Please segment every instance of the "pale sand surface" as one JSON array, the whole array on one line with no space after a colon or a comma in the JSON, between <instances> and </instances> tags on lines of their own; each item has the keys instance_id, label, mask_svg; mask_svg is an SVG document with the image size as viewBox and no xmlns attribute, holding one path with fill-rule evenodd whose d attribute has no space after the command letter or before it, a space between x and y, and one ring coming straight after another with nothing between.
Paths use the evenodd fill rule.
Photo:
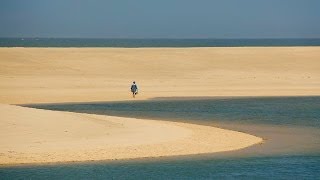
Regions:
<instances>
[{"instance_id":1,"label":"pale sand surface","mask_svg":"<svg viewBox=\"0 0 320 180\"><path fill-rule=\"evenodd\" d=\"M219 152L240 149L261 142L261 138L243 133L234 131L211 127L182 123L135 119L65 112L52 111L29 108L11 105L6 105L0 104L0 111L1 116L0 127L0 165L26 163L63 162L76 161L99 160L129 159L134 158L167 156Z\"/></svg>"},{"instance_id":2,"label":"pale sand surface","mask_svg":"<svg viewBox=\"0 0 320 180\"><path fill-rule=\"evenodd\" d=\"M144 99L156 97L187 96L254 96L261 95L265 96L282 95L320 95L320 47L271 47L269 48L140 48L136 49L114 48L0 48L0 103L6 104L64 102L107 101L132 99L128 88L135 79L141 89L137 99ZM120 159L208 153L240 149L261 142L261 138L238 132L211 127L180 123L145 120L40 110L9 105L0 105L0 164L75 161L113 159Z\"/></svg>"},{"instance_id":3,"label":"pale sand surface","mask_svg":"<svg viewBox=\"0 0 320 180\"><path fill-rule=\"evenodd\" d=\"M137 98L142 99L157 97L186 96L268 96L299 95L320 95L320 47L243 47L239 48L0 48L0 103L18 104L23 103L108 101L132 99L128 88L134 79L140 87L140 93Z\"/></svg>"}]
</instances>

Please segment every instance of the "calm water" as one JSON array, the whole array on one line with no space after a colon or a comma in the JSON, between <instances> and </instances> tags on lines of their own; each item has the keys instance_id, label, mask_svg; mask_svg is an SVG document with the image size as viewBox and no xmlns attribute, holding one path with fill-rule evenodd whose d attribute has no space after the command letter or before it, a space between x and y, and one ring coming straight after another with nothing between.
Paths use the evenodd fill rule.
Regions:
<instances>
[{"instance_id":1,"label":"calm water","mask_svg":"<svg viewBox=\"0 0 320 180\"><path fill-rule=\"evenodd\" d=\"M181 157L147 159L130 161L98 162L29 166L0 168L0 179L25 178L30 179L58 179L62 178L77 179L87 179L91 178L102 179L110 178L121 179L204 179L212 178L227 179L320 179L320 97L276 97L272 98L228 98L172 99L158 99L143 101L100 103L31 105L28 106L46 109L102 114L153 119L164 119L172 121L185 121L200 124L214 125L255 134L266 139L266 143L235 152L200 155Z\"/></svg>"},{"instance_id":2,"label":"calm water","mask_svg":"<svg viewBox=\"0 0 320 180\"><path fill-rule=\"evenodd\" d=\"M118 116L144 118L178 120L197 122L201 123L206 122L232 122L250 124L265 124L280 125L299 126L320 127L320 95L313 97L270 97L248 98L210 98L188 99L186 98L158 99L143 101L118 102L108 103L99 102L95 103L48 104L32 105L27 105L30 107L63 111L68 111L99 114Z\"/></svg>"},{"instance_id":3,"label":"calm water","mask_svg":"<svg viewBox=\"0 0 320 180\"><path fill-rule=\"evenodd\" d=\"M4 168L0 169L1 179L319 179L320 175L320 160L319 156L284 156L282 157L241 158L239 159L217 159L195 160L187 160L143 162L128 162L84 164L62 165L55 165L28 167Z\"/></svg>"},{"instance_id":4,"label":"calm water","mask_svg":"<svg viewBox=\"0 0 320 180\"><path fill-rule=\"evenodd\" d=\"M230 47L253 46L320 46L320 39L92 39L70 38L0 38L0 47L125 47L129 48L138 47Z\"/></svg>"}]
</instances>

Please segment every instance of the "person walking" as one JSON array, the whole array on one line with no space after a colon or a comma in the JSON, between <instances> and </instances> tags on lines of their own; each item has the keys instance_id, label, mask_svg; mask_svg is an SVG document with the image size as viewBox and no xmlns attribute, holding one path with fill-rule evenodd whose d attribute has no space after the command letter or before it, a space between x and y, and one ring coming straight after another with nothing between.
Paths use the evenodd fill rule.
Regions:
<instances>
[{"instance_id":1,"label":"person walking","mask_svg":"<svg viewBox=\"0 0 320 180\"><path fill-rule=\"evenodd\" d=\"M131 91L133 95L133 99L134 98L136 97L134 96L138 94L138 88L134 80L133 83L131 86Z\"/></svg>"}]
</instances>

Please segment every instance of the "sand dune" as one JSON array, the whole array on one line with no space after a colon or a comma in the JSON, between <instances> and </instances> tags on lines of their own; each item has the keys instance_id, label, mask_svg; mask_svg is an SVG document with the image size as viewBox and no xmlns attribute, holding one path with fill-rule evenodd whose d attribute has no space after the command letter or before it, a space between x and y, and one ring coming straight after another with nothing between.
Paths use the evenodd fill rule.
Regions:
<instances>
[{"instance_id":1,"label":"sand dune","mask_svg":"<svg viewBox=\"0 0 320 180\"><path fill-rule=\"evenodd\" d=\"M74 113L43 110L29 108L10 105L0 105L1 120L0 123L0 164L4 165L8 164L31 163L58 162L98 160L127 159L135 158L195 154L234 150L239 149L261 142L262 139L248 134L227 130L211 127L181 123L149 120L142 120L130 118L124 118Z\"/></svg>"}]
</instances>

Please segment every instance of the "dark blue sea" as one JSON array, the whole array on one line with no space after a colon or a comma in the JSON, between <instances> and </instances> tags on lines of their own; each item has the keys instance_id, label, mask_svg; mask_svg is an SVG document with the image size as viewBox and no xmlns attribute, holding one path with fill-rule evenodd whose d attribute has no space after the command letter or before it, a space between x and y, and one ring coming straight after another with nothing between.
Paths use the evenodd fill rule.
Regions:
<instances>
[{"instance_id":1,"label":"dark blue sea","mask_svg":"<svg viewBox=\"0 0 320 180\"><path fill-rule=\"evenodd\" d=\"M0 38L0 47L124 47L128 48L147 47L240 47L263 46L320 46L320 39L254 39L111 39L107 39L99 38L101 39L79 38Z\"/></svg>"},{"instance_id":2,"label":"dark blue sea","mask_svg":"<svg viewBox=\"0 0 320 180\"><path fill-rule=\"evenodd\" d=\"M0 179L320 179L320 96L311 96L309 97L247 97L187 98L160 98L140 101L118 102L75 103L24 105L30 107L53 110L79 112L149 119L158 119L170 121L179 121L221 127L253 134L261 137L266 141L261 145L256 145L242 150L231 152L175 157L112 161L87 162L66 164L28 165L8 167L0 167Z\"/></svg>"}]
</instances>

